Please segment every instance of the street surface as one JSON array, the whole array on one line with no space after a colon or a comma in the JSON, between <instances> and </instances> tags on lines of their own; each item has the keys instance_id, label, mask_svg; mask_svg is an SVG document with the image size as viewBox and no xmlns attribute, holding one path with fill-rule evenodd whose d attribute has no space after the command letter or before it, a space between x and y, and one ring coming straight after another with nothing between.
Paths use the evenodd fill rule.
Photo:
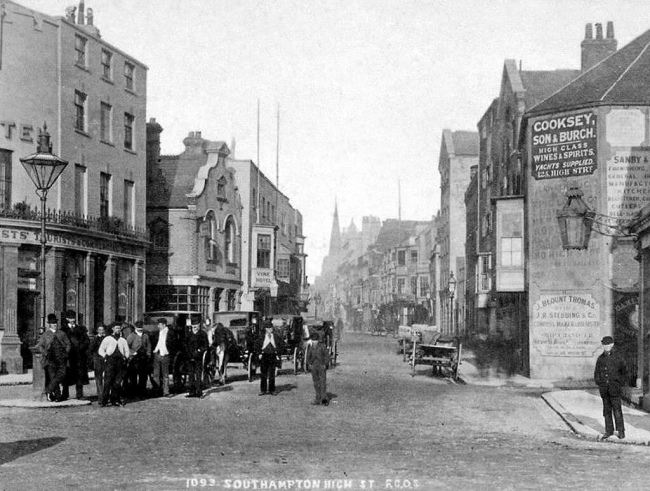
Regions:
<instances>
[{"instance_id":1,"label":"street surface","mask_svg":"<svg viewBox=\"0 0 650 491\"><path fill-rule=\"evenodd\" d=\"M75 408L43 409L0 408L0 487L4 490L47 489L328 489L533 489L647 489L650 472L648 448L582 440L572 434L556 414L541 399L539 390L469 386L430 376L431 369L421 365L415 378L396 351L396 340L344 332L338 366L328 372L328 391L333 399L328 407L310 405L314 395L310 375L283 370L277 381L279 395L259 397L259 380L249 384L241 367L231 369L229 385L212 388L203 400L190 399L180 395L170 399L154 399L101 409L97 404ZM28 397L30 387L0 387L1 398Z\"/></svg>"}]
</instances>

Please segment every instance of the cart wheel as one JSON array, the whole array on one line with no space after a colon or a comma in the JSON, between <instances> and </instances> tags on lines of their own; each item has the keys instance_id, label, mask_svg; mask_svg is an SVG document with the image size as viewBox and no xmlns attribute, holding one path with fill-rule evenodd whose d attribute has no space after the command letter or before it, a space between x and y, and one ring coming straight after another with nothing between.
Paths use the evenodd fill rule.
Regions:
<instances>
[{"instance_id":1,"label":"cart wheel","mask_svg":"<svg viewBox=\"0 0 650 491\"><path fill-rule=\"evenodd\" d=\"M212 384L216 370L215 366L210 364L210 354L208 350L203 354L202 367L203 367L201 381L202 379L202 388L204 389L209 388Z\"/></svg>"},{"instance_id":2,"label":"cart wheel","mask_svg":"<svg viewBox=\"0 0 650 491\"><path fill-rule=\"evenodd\" d=\"M294 348L293 357L293 369L294 375L297 375L299 370L299 359L298 348L296 347Z\"/></svg>"},{"instance_id":3,"label":"cart wheel","mask_svg":"<svg viewBox=\"0 0 650 491\"><path fill-rule=\"evenodd\" d=\"M305 345L304 356L304 366L305 372L309 372L310 371L310 367L307 365L307 361L310 347L309 343Z\"/></svg>"},{"instance_id":4,"label":"cart wheel","mask_svg":"<svg viewBox=\"0 0 650 491\"><path fill-rule=\"evenodd\" d=\"M247 368L248 380L251 383L254 379L256 368L254 362L254 357L252 353L248 356Z\"/></svg>"}]
</instances>

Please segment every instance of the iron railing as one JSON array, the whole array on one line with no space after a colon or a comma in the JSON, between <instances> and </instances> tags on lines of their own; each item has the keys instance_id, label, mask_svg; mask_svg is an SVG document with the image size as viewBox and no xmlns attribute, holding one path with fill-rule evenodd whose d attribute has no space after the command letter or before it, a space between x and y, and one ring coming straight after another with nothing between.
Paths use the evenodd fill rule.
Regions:
<instances>
[{"instance_id":1,"label":"iron railing","mask_svg":"<svg viewBox=\"0 0 650 491\"><path fill-rule=\"evenodd\" d=\"M81 215L71 212L48 209L45 213L45 218L48 223L74 227L85 230L112 234L123 238L127 238L145 241L149 241L149 235L146 229L139 227L133 227L127 224L121 219L117 217L94 217ZM37 207L32 208L27 203L17 203L10 209L6 209L0 208L0 218L41 221L41 214Z\"/></svg>"}]
</instances>

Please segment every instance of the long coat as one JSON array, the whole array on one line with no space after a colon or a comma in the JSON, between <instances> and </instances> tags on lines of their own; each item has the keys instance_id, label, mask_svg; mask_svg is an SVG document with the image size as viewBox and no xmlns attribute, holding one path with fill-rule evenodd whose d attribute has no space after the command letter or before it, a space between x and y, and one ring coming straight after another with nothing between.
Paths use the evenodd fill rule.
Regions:
<instances>
[{"instance_id":1,"label":"long coat","mask_svg":"<svg viewBox=\"0 0 650 491\"><path fill-rule=\"evenodd\" d=\"M90 344L90 340L88 336L86 327L81 325L75 325L74 329L68 329L71 346L69 365L69 369L66 376L66 384L71 385L78 383L85 385L89 384L88 369L88 363Z\"/></svg>"},{"instance_id":2,"label":"long coat","mask_svg":"<svg viewBox=\"0 0 650 491\"><path fill-rule=\"evenodd\" d=\"M189 359L196 361L201 361L204 353L208 348L208 337L204 330L199 330L196 334L191 331L186 335L185 346L185 351Z\"/></svg>"},{"instance_id":3,"label":"long coat","mask_svg":"<svg viewBox=\"0 0 650 491\"><path fill-rule=\"evenodd\" d=\"M38 344L38 347L43 356L42 359L42 367L53 366L57 367L66 365L71 348L71 344L66 334L60 330L53 332L48 328L43 334Z\"/></svg>"}]
</instances>

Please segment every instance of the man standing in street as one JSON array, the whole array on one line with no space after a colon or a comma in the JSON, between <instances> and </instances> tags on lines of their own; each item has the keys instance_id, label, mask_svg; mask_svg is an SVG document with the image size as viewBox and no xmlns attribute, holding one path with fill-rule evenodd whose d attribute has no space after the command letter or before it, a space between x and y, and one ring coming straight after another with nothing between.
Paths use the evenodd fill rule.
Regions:
<instances>
[{"instance_id":1,"label":"man standing in street","mask_svg":"<svg viewBox=\"0 0 650 491\"><path fill-rule=\"evenodd\" d=\"M173 333L169 330L166 318L159 318L157 322L159 331L157 336L152 339L153 353L153 369L152 380L154 384L154 389L157 393L162 390L162 397L170 397L169 386L169 374L170 360L174 347Z\"/></svg>"},{"instance_id":2,"label":"man standing in street","mask_svg":"<svg viewBox=\"0 0 650 491\"><path fill-rule=\"evenodd\" d=\"M311 349L308 351L306 363L311 372L315 393L315 399L311 405L322 405L327 406L329 403L326 387L326 367L329 361L329 354L326 347L322 333L313 333L310 338L317 343L312 345Z\"/></svg>"},{"instance_id":3,"label":"man standing in street","mask_svg":"<svg viewBox=\"0 0 650 491\"><path fill-rule=\"evenodd\" d=\"M256 352L259 353L261 382L259 396L268 394L272 395L276 395L275 388L275 371L278 361L278 357L282 350L282 338L274 332L272 321L273 320L269 319L264 322L265 331L258 340L258 344Z\"/></svg>"},{"instance_id":4,"label":"man standing in street","mask_svg":"<svg viewBox=\"0 0 650 491\"><path fill-rule=\"evenodd\" d=\"M83 386L89 384L88 369L88 357L90 341L88 336L86 327L77 323L76 314L75 310L68 310L65 315L69 331L68 334L71 344L71 354L69 359L68 380L69 385L75 385L76 391L76 397L78 400L83 399Z\"/></svg>"},{"instance_id":5,"label":"man standing in street","mask_svg":"<svg viewBox=\"0 0 650 491\"><path fill-rule=\"evenodd\" d=\"M48 314L47 319L47 328L43 334L38 344L38 348L42 354L42 365L46 373L46 384L45 391L48 402L59 402L63 400L61 393L60 386L65 382L66 368L71 347L70 341L63 331L58 329L58 320L55 314Z\"/></svg>"},{"instance_id":6,"label":"man standing in street","mask_svg":"<svg viewBox=\"0 0 650 491\"><path fill-rule=\"evenodd\" d=\"M128 368L128 385L130 393L136 397L142 399L146 397L146 388L149 369L149 360L152 353L152 349L148 334L144 330L144 325L142 321L135 322L135 331L128 336L126 340L130 351L130 356Z\"/></svg>"},{"instance_id":7,"label":"man standing in street","mask_svg":"<svg viewBox=\"0 0 650 491\"><path fill-rule=\"evenodd\" d=\"M618 439L625 439L625 430L621 404L621 391L626 379L626 367L622 358L618 352L614 349L614 339L610 336L605 336L602 340L603 352L597 359L594 375L595 381L599 388L600 395L603 403L603 413L605 421L605 432L602 436L603 440L613 435L614 431L614 421L616 427Z\"/></svg>"},{"instance_id":8,"label":"man standing in street","mask_svg":"<svg viewBox=\"0 0 650 491\"><path fill-rule=\"evenodd\" d=\"M185 343L185 352L188 358L189 370L189 394L185 397L191 397L202 398L202 379L201 375L202 371L203 356L208 348L208 338L206 333L201 328L199 319L191 323L191 331L187 336Z\"/></svg>"},{"instance_id":9,"label":"man standing in street","mask_svg":"<svg viewBox=\"0 0 650 491\"><path fill-rule=\"evenodd\" d=\"M95 336L92 341L90 347L90 352L92 357L95 382L97 391L98 401L102 400L104 372L104 363L103 359L99 354L99 348L106 335L106 331L104 325L100 323L97 327Z\"/></svg>"},{"instance_id":10,"label":"man standing in street","mask_svg":"<svg viewBox=\"0 0 650 491\"><path fill-rule=\"evenodd\" d=\"M109 401L116 406L123 406L124 403L121 397L121 387L126 368L126 364L129 356L129 350L127 342L121 335L122 325L118 322L114 322L112 328L112 335L105 338L99 348L99 355L104 359L105 371L104 384L102 396L99 403L103 407L107 405Z\"/></svg>"}]
</instances>

